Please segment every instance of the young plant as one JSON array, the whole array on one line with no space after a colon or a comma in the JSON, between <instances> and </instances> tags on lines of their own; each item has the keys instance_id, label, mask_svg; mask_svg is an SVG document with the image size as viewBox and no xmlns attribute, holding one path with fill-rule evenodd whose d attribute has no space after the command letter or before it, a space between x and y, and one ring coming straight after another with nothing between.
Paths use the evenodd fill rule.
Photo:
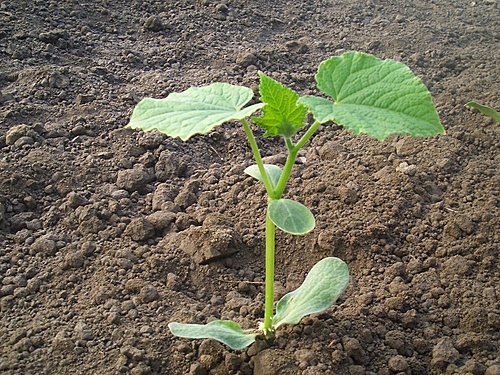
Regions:
<instances>
[{"instance_id":1,"label":"young plant","mask_svg":"<svg viewBox=\"0 0 500 375\"><path fill-rule=\"evenodd\" d=\"M477 110L484 115L485 115L493 119L496 123L500 123L500 113L491 107L484 105L481 104L475 101L470 101L464 105L466 106L466 107Z\"/></svg>"},{"instance_id":2,"label":"young plant","mask_svg":"<svg viewBox=\"0 0 500 375\"><path fill-rule=\"evenodd\" d=\"M295 92L260 72L260 103L245 107L254 95L251 89L224 83L215 83L202 87L192 87L181 93L172 93L164 99L143 99L134 110L128 126L145 130L156 129L172 137L178 137L185 141L196 134L205 134L224 122L240 120L247 137L256 163L245 169L245 173L262 182L268 195L268 204L266 216L265 285L265 313L263 322L257 330L244 330L235 322L224 320L213 321L205 325L170 322L169 327L174 336L191 338L212 338L228 345L233 349L242 349L254 342L259 333L269 338L280 325L295 325L306 315L321 312L332 305L348 285L349 277L347 265L340 259L333 257L324 258L312 268L299 288L281 298L274 314L275 228L294 235L304 235L315 228L315 219L310 210L300 203L282 197L299 151L322 124L332 121L358 134L364 133L381 141L392 134L404 134L412 136L429 136L445 133L426 86L403 64L392 60L381 60L365 53L349 52L322 62L319 66L316 79L318 89L329 98L317 96L298 96ZM282 138L289 155L283 168L263 163L253 132L247 122L248 117L266 132L264 136L277 136ZM305 117L310 112L315 121L308 126ZM261 117L251 117L257 110L262 110ZM297 132L307 125L307 129L298 137Z\"/></svg>"}]
</instances>

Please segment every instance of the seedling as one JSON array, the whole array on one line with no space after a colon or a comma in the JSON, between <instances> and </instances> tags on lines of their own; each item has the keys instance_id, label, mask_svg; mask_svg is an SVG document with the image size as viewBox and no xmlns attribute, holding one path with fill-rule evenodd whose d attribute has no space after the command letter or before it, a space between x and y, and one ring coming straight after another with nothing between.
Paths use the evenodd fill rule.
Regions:
<instances>
[{"instance_id":1,"label":"seedling","mask_svg":"<svg viewBox=\"0 0 500 375\"><path fill-rule=\"evenodd\" d=\"M484 105L481 104L475 101L470 101L464 105L469 108L478 110L481 113L493 119L496 123L500 123L500 113L494 109L488 106Z\"/></svg>"},{"instance_id":2,"label":"seedling","mask_svg":"<svg viewBox=\"0 0 500 375\"><path fill-rule=\"evenodd\" d=\"M265 283L265 313L263 322L257 330L244 330L235 322L224 320L213 321L205 325L171 322L168 327L175 336L191 338L212 338L228 345L233 349L242 349L254 342L258 334L270 337L279 326L298 324L304 316L323 311L335 302L348 285L349 277L347 265L340 259L333 257L323 258L312 268L299 288L280 298L274 314L275 228L294 235L305 235L315 228L315 219L310 210L297 201L283 198L283 194L299 151L322 124L333 121L357 134L364 133L382 141L390 135L430 136L445 133L426 86L404 64L391 60L381 60L365 53L348 52L322 62L319 66L316 79L318 89L329 98L314 96L299 97L295 92L260 72L260 103L244 107L254 97L251 89L224 83L215 83L202 87L192 87L181 93L171 93L164 99L143 99L134 110L128 126L145 130L156 129L172 137L178 137L185 141L196 134L206 134L217 126L229 121L239 120L243 126L256 163L245 169L245 173L263 183L268 196L266 220ZM263 163L255 137L247 121L248 116L265 131L264 136L282 137L289 154L283 168ZM307 113L311 113L314 119L312 124L307 124ZM251 117L257 110L262 110L261 117ZM308 127L301 136L297 134L304 126Z\"/></svg>"}]
</instances>

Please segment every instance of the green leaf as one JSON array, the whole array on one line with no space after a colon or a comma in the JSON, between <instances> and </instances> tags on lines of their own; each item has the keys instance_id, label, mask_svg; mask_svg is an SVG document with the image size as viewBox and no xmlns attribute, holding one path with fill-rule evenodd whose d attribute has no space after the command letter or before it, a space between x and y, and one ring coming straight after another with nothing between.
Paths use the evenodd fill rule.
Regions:
<instances>
[{"instance_id":1,"label":"green leaf","mask_svg":"<svg viewBox=\"0 0 500 375\"><path fill-rule=\"evenodd\" d=\"M265 136L279 136L289 137L293 136L298 130L304 126L304 121L307 110L302 104L297 104L298 96L293 90L272 79L263 73L259 71L260 83L260 100L265 103L262 117L252 117L252 120L258 125L266 130Z\"/></svg>"},{"instance_id":2,"label":"green leaf","mask_svg":"<svg viewBox=\"0 0 500 375\"><path fill-rule=\"evenodd\" d=\"M332 120L357 134L364 133L377 139L382 140L393 134L405 134L413 136L429 136L446 133L444 129L432 101L431 95L419 78L415 76L407 66L394 60L382 60L368 54L357 52L347 52L340 56L331 58L321 63L316 74L317 87L335 100L328 103L323 98L307 96L298 101L308 107L317 121L321 123Z\"/></svg>"},{"instance_id":3,"label":"green leaf","mask_svg":"<svg viewBox=\"0 0 500 375\"><path fill-rule=\"evenodd\" d=\"M284 324L288 324L293 325L298 323L304 316L315 313L319 313L332 305L347 287L349 280L349 274L347 265L340 259L333 257L329 257L321 260L311 269L301 286L294 291L287 294L281 298L276 307L276 314L273 318L272 324L275 329Z\"/></svg>"},{"instance_id":4,"label":"green leaf","mask_svg":"<svg viewBox=\"0 0 500 375\"><path fill-rule=\"evenodd\" d=\"M496 111L496 110L492 108L478 103L474 101L470 101L464 105L467 107L472 108L479 110L479 111L483 114L492 118L495 122L499 123L500 121L500 113Z\"/></svg>"},{"instance_id":5,"label":"green leaf","mask_svg":"<svg viewBox=\"0 0 500 375\"><path fill-rule=\"evenodd\" d=\"M252 344L255 340L256 334L246 332L235 322L227 320L216 320L205 325L197 324L184 324L173 322L169 323L168 326L173 335L184 338L201 339L207 338L214 339L227 345L234 350L240 350Z\"/></svg>"},{"instance_id":6,"label":"green leaf","mask_svg":"<svg viewBox=\"0 0 500 375\"><path fill-rule=\"evenodd\" d=\"M307 233L314 229L315 225L315 218L309 209L300 203L289 199L279 199L277 200L272 200L269 204L268 209L268 213L271 220L278 228L288 233L296 235L302 235Z\"/></svg>"},{"instance_id":7,"label":"green leaf","mask_svg":"<svg viewBox=\"0 0 500 375\"><path fill-rule=\"evenodd\" d=\"M231 120L241 120L263 107L262 103L243 108L253 97L253 91L249 88L222 83L216 83L201 87L192 87L180 93L172 93L163 99L157 99L147 98L140 101L135 108L128 125L132 128L139 128L147 131L155 129L172 137L179 137L185 141L195 134L206 134L215 127Z\"/></svg>"},{"instance_id":8,"label":"green leaf","mask_svg":"<svg viewBox=\"0 0 500 375\"><path fill-rule=\"evenodd\" d=\"M268 164L264 164L264 168L272 186L274 188L276 187L280 178L282 173L282 169L276 165ZM253 177L259 181L263 182L262 176L259 169L257 165L251 165L244 170L245 173Z\"/></svg>"}]
</instances>

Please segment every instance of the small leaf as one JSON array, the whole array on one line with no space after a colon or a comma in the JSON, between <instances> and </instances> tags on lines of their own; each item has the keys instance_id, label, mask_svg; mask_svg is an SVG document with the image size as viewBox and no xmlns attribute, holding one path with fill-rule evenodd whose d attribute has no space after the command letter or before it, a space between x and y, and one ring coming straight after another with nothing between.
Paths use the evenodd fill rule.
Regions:
<instances>
[{"instance_id":1,"label":"small leaf","mask_svg":"<svg viewBox=\"0 0 500 375\"><path fill-rule=\"evenodd\" d=\"M315 225L315 218L309 209L300 203L289 199L280 199L276 200L273 200L269 203L268 210L269 217L276 226L285 232L296 235L302 235L307 233L314 229Z\"/></svg>"},{"instance_id":2,"label":"small leaf","mask_svg":"<svg viewBox=\"0 0 500 375\"><path fill-rule=\"evenodd\" d=\"M328 105L325 99L308 96L300 99L299 102L307 106L317 121L321 123L331 120L357 134L364 133L377 139L382 140L393 134L405 134L413 136L429 136L445 133L444 129L432 101L431 95L419 78L415 76L407 66L394 60L382 60L368 54L357 52L348 52L340 56L333 57L321 63L316 74L317 87L335 100Z\"/></svg>"},{"instance_id":3,"label":"small leaf","mask_svg":"<svg viewBox=\"0 0 500 375\"><path fill-rule=\"evenodd\" d=\"M492 108L478 103L474 101L469 102L464 105L467 107L476 109L483 114L491 118L496 122L499 123L500 121L500 113L496 111L496 110Z\"/></svg>"},{"instance_id":4,"label":"small leaf","mask_svg":"<svg viewBox=\"0 0 500 375\"><path fill-rule=\"evenodd\" d=\"M264 164L264 168L268 177L273 188L277 185L282 173L282 169L276 165L268 164ZM253 177L259 181L263 182L262 176L259 169L257 165L251 165L244 170L245 173Z\"/></svg>"},{"instance_id":5,"label":"small leaf","mask_svg":"<svg viewBox=\"0 0 500 375\"><path fill-rule=\"evenodd\" d=\"M279 136L289 137L293 136L298 130L304 126L304 121L307 110L302 104L297 104L298 96L293 90L272 79L263 73L259 71L260 81L260 100L265 103L262 117L252 117L252 120L258 125L266 130L265 136Z\"/></svg>"},{"instance_id":6,"label":"small leaf","mask_svg":"<svg viewBox=\"0 0 500 375\"><path fill-rule=\"evenodd\" d=\"M140 101L135 108L128 125L132 128L139 128L147 131L155 129L172 137L179 137L184 141L196 134L206 134L215 127L231 120L240 120L249 116L265 105L260 103L243 108L253 97L253 91L249 88L222 83L215 83L210 85L201 87L192 87L180 93L172 93L163 99L157 99L147 98Z\"/></svg>"},{"instance_id":7,"label":"small leaf","mask_svg":"<svg viewBox=\"0 0 500 375\"><path fill-rule=\"evenodd\" d=\"M169 323L168 326L173 335L184 338L201 339L207 338L214 339L227 345L234 350L240 350L252 344L255 340L256 334L246 332L235 322L227 320L216 320L205 325L197 324L184 324L173 322Z\"/></svg>"},{"instance_id":8,"label":"small leaf","mask_svg":"<svg viewBox=\"0 0 500 375\"><path fill-rule=\"evenodd\" d=\"M272 324L275 329L284 324L288 324L293 325L299 323L302 318L307 315L320 312L331 306L339 297L348 285L349 277L348 266L341 260L334 257L329 257L321 260L311 269L301 286L294 291L287 294L281 298L276 307L276 314L273 318Z\"/></svg>"}]
</instances>

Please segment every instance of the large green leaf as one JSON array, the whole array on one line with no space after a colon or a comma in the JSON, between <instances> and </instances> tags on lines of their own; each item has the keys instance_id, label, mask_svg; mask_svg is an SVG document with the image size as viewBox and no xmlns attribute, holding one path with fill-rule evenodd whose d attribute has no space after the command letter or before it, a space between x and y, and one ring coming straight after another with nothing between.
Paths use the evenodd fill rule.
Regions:
<instances>
[{"instance_id":1,"label":"large green leaf","mask_svg":"<svg viewBox=\"0 0 500 375\"><path fill-rule=\"evenodd\" d=\"M252 117L252 120L258 125L266 130L265 136L281 136L290 137L295 134L298 130L304 126L304 122L307 109L301 104L297 104L298 95L291 89L272 79L263 73L259 71L260 83L260 100L265 103L262 117Z\"/></svg>"},{"instance_id":2,"label":"large green leaf","mask_svg":"<svg viewBox=\"0 0 500 375\"><path fill-rule=\"evenodd\" d=\"M239 120L249 116L265 105L260 103L244 108L253 96L253 92L250 88L223 83L215 83L210 85L201 87L192 87L180 93L172 93L163 99L157 99L147 98L140 101L135 108L128 125L132 128L139 128L147 131L155 129L172 137L179 137L184 141L196 134L206 134L218 125L231 120Z\"/></svg>"},{"instance_id":3,"label":"large green leaf","mask_svg":"<svg viewBox=\"0 0 500 375\"><path fill-rule=\"evenodd\" d=\"M268 213L271 220L278 228L288 233L296 235L302 235L307 233L314 229L315 225L315 218L309 209L300 203L289 199L280 199L276 200L272 200L268 206Z\"/></svg>"},{"instance_id":4,"label":"large green leaf","mask_svg":"<svg viewBox=\"0 0 500 375\"><path fill-rule=\"evenodd\" d=\"M316 76L317 86L324 93L333 98L334 102L319 97L309 96L299 99L299 103L303 104L309 108L318 122L323 123L331 120L357 134L363 133L381 140L393 134L405 134L413 136L430 136L445 133L433 103L430 93L420 79L414 75L406 65L393 60L382 60L368 54L357 52L347 52L340 56L334 57L322 62L319 67Z\"/></svg>"},{"instance_id":5,"label":"large green leaf","mask_svg":"<svg viewBox=\"0 0 500 375\"><path fill-rule=\"evenodd\" d=\"M476 109L483 114L491 118L496 122L500 122L500 113L494 109L488 106L486 106L474 101L470 101L464 105L468 107Z\"/></svg>"},{"instance_id":6,"label":"large green leaf","mask_svg":"<svg viewBox=\"0 0 500 375\"><path fill-rule=\"evenodd\" d=\"M263 164L264 168L272 186L274 188L276 187L280 178L282 173L282 169L276 165L268 164ZM252 177L253 177L259 181L263 182L263 178L257 165L254 164L246 168L244 172Z\"/></svg>"},{"instance_id":7,"label":"large green leaf","mask_svg":"<svg viewBox=\"0 0 500 375\"><path fill-rule=\"evenodd\" d=\"M349 279L349 274L347 265L340 259L333 257L329 257L321 260L311 269L301 286L294 291L287 294L281 298L276 307L276 314L273 318L272 324L275 329L284 324L295 325L305 316L314 313L318 313L330 307L338 298L348 285Z\"/></svg>"},{"instance_id":8,"label":"large green leaf","mask_svg":"<svg viewBox=\"0 0 500 375\"><path fill-rule=\"evenodd\" d=\"M207 338L214 339L223 343L235 350L240 350L252 344L255 340L256 334L246 332L235 322L227 320L216 320L205 325L197 324L184 324L173 322L169 323L168 326L173 335L184 338L201 339Z\"/></svg>"}]
</instances>

